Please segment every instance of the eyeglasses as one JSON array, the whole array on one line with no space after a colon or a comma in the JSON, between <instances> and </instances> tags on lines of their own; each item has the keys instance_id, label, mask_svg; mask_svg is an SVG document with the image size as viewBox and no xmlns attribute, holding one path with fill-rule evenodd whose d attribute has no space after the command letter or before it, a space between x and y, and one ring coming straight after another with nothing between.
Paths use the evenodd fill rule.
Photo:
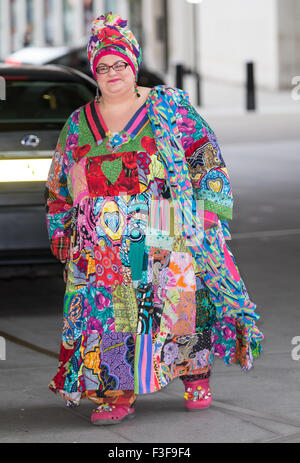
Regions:
<instances>
[{"instance_id":1,"label":"eyeglasses","mask_svg":"<svg viewBox=\"0 0 300 463\"><path fill-rule=\"evenodd\" d=\"M104 74L109 72L110 68L114 69L113 70L118 72L121 71L125 70L129 64L125 62L121 61L119 62L117 62L110 66L102 64L102 65L97 66L96 71L99 74Z\"/></svg>"}]
</instances>

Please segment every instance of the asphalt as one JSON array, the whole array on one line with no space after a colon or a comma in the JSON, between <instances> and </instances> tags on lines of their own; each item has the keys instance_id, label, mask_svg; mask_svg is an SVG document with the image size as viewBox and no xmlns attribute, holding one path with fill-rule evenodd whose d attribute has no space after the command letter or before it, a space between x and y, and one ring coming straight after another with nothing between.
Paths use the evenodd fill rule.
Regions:
<instances>
[{"instance_id":1,"label":"asphalt","mask_svg":"<svg viewBox=\"0 0 300 463\"><path fill-rule=\"evenodd\" d=\"M91 402L83 401L77 409L66 409L61 399L47 389L47 384L56 372L58 351L62 324L62 304L64 284L59 272L31 271L24 277L14 275L0 280L1 294L0 329L6 342L6 360L0 360L0 443L40 442L97 443L221 443L225 442L244 443L300 443L300 361L292 359L293 338L300 336L299 285L300 229L299 198L300 148L300 102L290 102L279 115L276 100L270 98L274 106L266 105L257 112L248 114L237 106L222 111L212 104L199 110L216 131L231 178L235 198L234 218L231 224L232 238L230 245L252 300L256 302L260 316L259 327L264 332L263 353L255 362L254 368L245 374L236 366L227 366L220 360L215 361L211 381L213 401L209 409L196 413L189 413L184 409L182 383L177 379L161 392L137 397L135 419L110 427L93 427L90 423ZM288 101L288 91L278 96L277 102Z\"/></svg>"}]
</instances>

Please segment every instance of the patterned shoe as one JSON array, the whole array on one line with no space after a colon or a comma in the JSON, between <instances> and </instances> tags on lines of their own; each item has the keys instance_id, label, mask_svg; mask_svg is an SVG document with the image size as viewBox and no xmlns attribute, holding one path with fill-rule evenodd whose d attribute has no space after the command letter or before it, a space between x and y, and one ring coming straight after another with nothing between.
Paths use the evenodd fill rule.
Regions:
<instances>
[{"instance_id":1,"label":"patterned shoe","mask_svg":"<svg viewBox=\"0 0 300 463\"><path fill-rule=\"evenodd\" d=\"M91 419L92 424L97 425L107 425L116 424L121 422L127 418L134 418L134 407L129 407L125 405L114 405L105 403L100 405L97 409L94 410L92 414Z\"/></svg>"},{"instance_id":2,"label":"patterned shoe","mask_svg":"<svg viewBox=\"0 0 300 463\"><path fill-rule=\"evenodd\" d=\"M183 381L185 386L185 394L184 396L186 409L190 411L196 411L207 408L211 405L212 400L212 396L211 391L209 385L209 377L204 379L200 379L196 381Z\"/></svg>"}]
</instances>

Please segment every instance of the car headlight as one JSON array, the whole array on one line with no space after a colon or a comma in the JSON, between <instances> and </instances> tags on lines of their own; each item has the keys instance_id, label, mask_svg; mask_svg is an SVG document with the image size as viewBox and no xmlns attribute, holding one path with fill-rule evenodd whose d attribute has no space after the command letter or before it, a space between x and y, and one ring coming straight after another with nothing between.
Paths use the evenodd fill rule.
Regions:
<instances>
[{"instance_id":1,"label":"car headlight","mask_svg":"<svg viewBox=\"0 0 300 463\"><path fill-rule=\"evenodd\" d=\"M0 182L21 182L42 181L46 181L47 179L51 163L51 158L44 159L20 159L0 160Z\"/></svg>"}]
</instances>

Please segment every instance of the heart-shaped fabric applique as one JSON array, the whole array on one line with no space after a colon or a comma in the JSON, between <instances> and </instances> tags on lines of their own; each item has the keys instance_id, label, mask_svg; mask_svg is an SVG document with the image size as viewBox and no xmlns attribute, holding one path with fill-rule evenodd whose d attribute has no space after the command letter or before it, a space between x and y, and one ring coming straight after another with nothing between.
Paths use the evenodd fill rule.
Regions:
<instances>
[{"instance_id":1,"label":"heart-shaped fabric applique","mask_svg":"<svg viewBox=\"0 0 300 463\"><path fill-rule=\"evenodd\" d=\"M113 232L116 233L118 229L120 224L120 219L118 210L113 212L105 212L103 216L104 222L109 229Z\"/></svg>"},{"instance_id":2,"label":"heart-shaped fabric applique","mask_svg":"<svg viewBox=\"0 0 300 463\"><path fill-rule=\"evenodd\" d=\"M213 191L218 192L222 191L223 185L223 181L221 179L218 179L214 180L208 180L208 185L209 189Z\"/></svg>"},{"instance_id":3,"label":"heart-shaped fabric applique","mask_svg":"<svg viewBox=\"0 0 300 463\"><path fill-rule=\"evenodd\" d=\"M101 163L101 168L103 173L108 180L113 184L116 182L122 170L122 158L120 155L118 158L114 160L104 161Z\"/></svg>"}]
</instances>

